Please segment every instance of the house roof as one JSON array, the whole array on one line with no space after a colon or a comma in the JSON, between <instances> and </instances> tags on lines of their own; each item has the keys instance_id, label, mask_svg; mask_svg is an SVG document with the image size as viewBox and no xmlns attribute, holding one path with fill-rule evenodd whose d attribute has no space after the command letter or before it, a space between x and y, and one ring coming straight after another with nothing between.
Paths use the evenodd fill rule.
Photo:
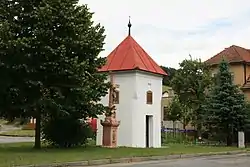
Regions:
<instances>
[{"instance_id":1,"label":"house roof","mask_svg":"<svg viewBox=\"0 0 250 167\"><path fill-rule=\"evenodd\" d=\"M224 50L207 60L206 63L211 64L209 65L214 65L219 64L222 60L223 58L229 62L230 63L247 62L249 63L250 61L250 50L239 46L233 45L229 47L224 49Z\"/></svg>"},{"instance_id":2,"label":"house roof","mask_svg":"<svg viewBox=\"0 0 250 167\"><path fill-rule=\"evenodd\" d=\"M133 38L130 34L107 56L107 60L106 64L98 71L104 72L111 71L119 71L136 70L140 70L149 72L162 75L167 75L165 71L158 65Z\"/></svg>"}]
</instances>

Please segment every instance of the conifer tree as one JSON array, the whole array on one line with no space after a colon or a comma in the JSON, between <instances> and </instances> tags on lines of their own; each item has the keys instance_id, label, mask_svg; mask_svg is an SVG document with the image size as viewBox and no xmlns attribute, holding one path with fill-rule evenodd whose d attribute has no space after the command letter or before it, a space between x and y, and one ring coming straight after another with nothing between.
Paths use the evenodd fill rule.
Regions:
<instances>
[{"instance_id":1,"label":"conifer tree","mask_svg":"<svg viewBox=\"0 0 250 167\"><path fill-rule=\"evenodd\" d=\"M211 91L207 99L207 103L204 106L204 111L205 109L204 116L205 124L212 133L223 134L228 146L233 145L233 134L238 131L243 131L248 120L248 116L244 94L240 90L238 86L233 83L233 79L231 74L229 70L229 65L224 59L219 65L219 71L215 79L215 83L211 90Z\"/></svg>"}]
</instances>

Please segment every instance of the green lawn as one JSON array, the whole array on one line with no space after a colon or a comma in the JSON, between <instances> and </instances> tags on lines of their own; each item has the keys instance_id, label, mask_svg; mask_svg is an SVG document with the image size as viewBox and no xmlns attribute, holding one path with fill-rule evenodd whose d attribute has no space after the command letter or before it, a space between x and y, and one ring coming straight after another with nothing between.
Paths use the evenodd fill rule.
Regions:
<instances>
[{"instance_id":1,"label":"green lawn","mask_svg":"<svg viewBox=\"0 0 250 167\"><path fill-rule=\"evenodd\" d=\"M6 120L0 119L0 125L6 124L8 122Z\"/></svg>"},{"instance_id":2,"label":"green lawn","mask_svg":"<svg viewBox=\"0 0 250 167\"><path fill-rule=\"evenodd\" d=\"M2 135L6 136L10 136L25 137L34 137L35 135L35 131L33 130L23 130L19 129L21 130L13 130L5 132L0 132L0 136Z\"/></svg>"},{"instance_id":3,"label":"green lawn","mask_svg":"<svg viewBox=\"0 0 250 167\"><path fill-rule=\"evenodd\" d=\"M8 121L3 119L0 119L0 125L4 126L5 125L9 126L20 127L21 125L20 119L17 119L11 122Z\"/></svg>"},{"instance_id":4,"label":"green lawn","mask_svg":"<svg viewBox=\"0 0 250 167\"><path fill-rule=\"evenodd\" d=\"M232 147L212 147L196 146L174 145L170 145L166 148L160 148L156 149L150 148L145 149L139 148L120 148L112 149L97 147L92 147L69 149L60 149L44 148L41 150L36 150L32 149L33 143L16 143L14 144L0 144L0 167L14 166L17 165L43 164L63 162L81 161L85 160L96 159L112 158L127 157L146 156L161 155L177 154L184 153L195 153L216 152L237 150L239 149Z\"/></svg>"}]
</instances>

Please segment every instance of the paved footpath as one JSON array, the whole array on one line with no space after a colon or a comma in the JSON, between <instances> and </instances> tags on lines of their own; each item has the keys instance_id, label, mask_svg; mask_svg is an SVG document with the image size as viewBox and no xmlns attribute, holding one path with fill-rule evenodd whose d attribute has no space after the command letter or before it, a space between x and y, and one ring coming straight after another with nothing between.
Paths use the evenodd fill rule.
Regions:
<instances>
[{"instance_id":1,"label":"paved footpath","mask_svg":"<svg viewBox=\"0 0 250 167\"><path fill-rule=\"evenodd\" d=\"M0 136L0 143L9 143L24 142L33 142L34 140L34 138L32 137L14 137L4 136ZM1 130L0 128L0 132L6 132L14 130L18 130L22 128L18 127L15 127L10 125L2 125Z\"/></svg>"},{"instance_id":2,"label":"paved footpath","mask_svg":"<svg viewBox=\"0 0 250 167\"><path fill-rule=\"evenodd\" d=\"M32 137L12 137L0 136L0 143L11 143L26 142L33 142L34 140L34 138Z\"/></svg>"},{"instance_id":3,"label":"paved footpath","mask_svg":"<svg viewBox=\"0 0 250 167\"><path fill-rule=\"evenodd\" d=\"M250 156L246 156L246 154L241 154L243 155L236 155L214 156L198 158L182 159L171 160L159 161L149 162L137 163L123 164L119 164L96 166L94 167L249 167L250 165Z\"/></svg>"}]
</instances>

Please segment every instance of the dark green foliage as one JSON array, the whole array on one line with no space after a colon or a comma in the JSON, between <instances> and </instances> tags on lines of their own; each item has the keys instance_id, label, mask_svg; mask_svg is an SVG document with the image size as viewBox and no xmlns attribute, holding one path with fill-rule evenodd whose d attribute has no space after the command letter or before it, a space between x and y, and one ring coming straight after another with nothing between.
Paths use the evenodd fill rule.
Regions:
<instances>
[{"instance_id":1,"label":"dark green foliage","mask_svg":"<svg viewBox=\"0 0 250 167\"><path fill-rule=\"evenodd\" d=\"M163 85L168 86L170 86L171 81L173 78L175 74L176 70L175 68L168 67L162 66L160 67L169 75L165 76L164 75L163 81Z\"/></svg>"},{"instance_id":2,"label":"dark green foliage","mask_svg":"<svg viewBox=\"0 0 250 167\"><path fill-rule=\"evenodd\" d=\"M45 121L44 121L42 130L43 132L43 139L44 139L54 146L59 147L65 148L78 146L86 143L88 138L93 137L93 133L91 129L88 124L80 120L67 116L64 117L59 117Z\"/></svg>"},{"instance_id":3,"label":"dark green foliage","mask_svg":"<svg viewBox=\"0 0 250 167\"><path fill-rule=\"evenodd\" d=\"M170 104L170 105L165 108L164 113L165 120L170 120L176 122L174 121L181 120L182 116L182 110L181 105L177 96L175 96L172 100Z\"/></svg>"},{"instance_id":4,"label":"dark green foliage","mask_svg":"<svg viewBox=\"0 0 250 167\"><path fill-rule=\"evenodd\" d=\"M173 135L175 138L178 133L176 133L176 121L180 121L183 125L183 129L185 130L187 125L189 124L191 120L191 116L190 109L184 103L180 103L179 97L175 95L171 102L169 106L165 108L164 113L165 120L169 120L173 121ZM182 136L182 137L178 139L182 139L185 135L187 135L185 131L185 133L180 135Z\"/></svg>"},{"instance_id":5,"label":"dark green foliage","mask_svg":"<svg viewBox=\"0 0 250 167\"><path fill-rule=\"evenodd\" d=\"M164 113L165 119L173 121L173 125L175 126L175 121L180 121L183 125L183 129L186 129L186 127L190 122L192 118L192 113L190 107L185 104L180 102L179 96L174 96L170 104L166 109L165 107ZM174 129L176 128L174 127L173 127Z\"/></svg>"},{"instance_id":6,"label":"dark green foliage","mask_svg":"<svg viewBox=\"0 0 250 167\"><path fill-rule=\"evenodd\" d=\"M185 60L180 63L180 67L176 72L174 78L172 79L171 86L176 94L178 95L179 100L181 104L185 106L187 114L188 113L189 113L189 117L192 117L191 121L196 127L198 131L198 133L200 133L202 126L202 104L204 103L206 95L205 92L209 87L211 84L211 76L209 67L204 63L199 60L193 60L191 57L189 60Z\"/></svg>"},{"instance_id":7,"label":"dark green foliage","mask_svg":"<svg viewBox=\"0 0 250 167\"><path fill-rule=\"evenodd\" d=\"M98 56L103 49L105 36L103 27L99 24L95 24L92 20L93 13L91 13L86 5L79 5L77 0L45 0L41 1L31 0L14 0L0 2L0 72L2 79L0 83L1 88L0 93L0 116L9 118L18 117L28 117L32 116L37 119L36 136L36 147L39 148L40 138L40 119L43 116L54 118L60 116L70 115L76 119L91 117L95 117L105 111L105 107L98 102L102 96L106 95L109 85L105 83L106 75L102 73L98 73L97 69L105 64L105 59Z\"/></svg>"},{"instance_id":8,"label":"dark green foliage","mask_svg":"<svg viewBox=\"0 0 250 167\"><path fill-rule=\"evenodd\" d=\"M246 106L248 115L248 119L245 126L245 141L246 143L250 143L250 103L248 102Z\"/></svg>"},{"instance_id":9,"label":"dark green foliage","mask_svg":"<svg viewBox=\"0 0 250 167\"><path fill-rule=\"evenodd\" d=\"M232 76L229 70L229 65L224 59L219 66L219 71L217 75L216 74L216 79L215 83L211 89L211 91L204 106L204 111L205 109L204 116L205 124L208 130L214 134L211 135L216 135L220 134L224 135L224 142L226 139L228 145L232 145L233 136L234 132L241 131L245 129L247 122L249 118L249 111L247 110L244 95L237 86L233 84Z\"/></svg>"},{"instance_id":10,"label":"dark green foliage","mask_svg":"<svg viewBox=\"0 0 250 167\"><path fill-rule=\"evenodd\" d=\"M161 137L162 135L162 141L163 145L171 144L176 143L181 144L185 143L186 144L190 144L191 140L192 142L192 137L186 136L190 134L186 134L181 132L175 132L174 136L172 132L162 132Z\"/></svg>"},{"instance_id":11,"label":"dark green foliage","mask_svg":"<svg viewBox=\"0 0 250 167\"><path fill-rule=\"evenodd\" d=\"M29 78L33 69L27 66L32 62L28 62L31 60L31 41L34 36L30 28L33 28L34 24L33 20L32 15L34 8L38 6L39 1L16 1L4 1L0 3L0 58L0 69L1 77L3 78L0 82L1 89L0 92L0 105L1 115L10 119L21 116L22 117L29 116L30 114L28 109L27 109L30 104L34 105L39 98L37 95L38 92L40 95L38 83L35 81L32 82Z\"/></svg>"}]
</instances>

